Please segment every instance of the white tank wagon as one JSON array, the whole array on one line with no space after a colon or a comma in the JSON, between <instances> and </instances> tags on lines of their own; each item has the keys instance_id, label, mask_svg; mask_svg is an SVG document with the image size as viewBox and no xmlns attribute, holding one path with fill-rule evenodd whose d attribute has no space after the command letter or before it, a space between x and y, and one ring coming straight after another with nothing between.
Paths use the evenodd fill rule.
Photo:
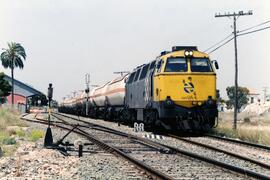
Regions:
<instances>
[{"instance_id":1,"label":"white tank wagon","mask_svg":"<svg viewBox=\"0 0 270 180\"><path fill-rule=\"evenodd\" d=\"M94 106L95 104L94 103L94 99L93 101L94 94L96 90L96 87L89 92L89 97L88 102L89 100L89 105Z\"/></svg>"},{"instance_id":2,"label":"white tank wagon","mask_svg":"<svg viewBox=\"0 0 270 180\"><path fill-rule=\"evenodd\" d=\"M98 87L90 92L91 105L95 107L93 112L92 115L94 117L99 117L107 119L112 119L117 117L118 113L122 109L123 109L125 102L125 87L128 74L127 75L119 77L107 83L100 87Z\"/></svg>"},{"instance_id":3,"label":"white tank wagon","mask_svg":"<svg viewBox=\"0 0 270 180\"><path fill-rule=\"evenodd\" d=\"M87 96L86 92L84 90L80 90L77 97L76 98L76 102L75 102L77 106L82 106L83 107L85 105Z\"/></svg>"},{"instance_id":4,"label":"white tank wagon","mask_svg":"<svg viewBox=\"0 0 270 180\"><path fill-rule=\"evenodd\" d=\"M105 95L107 99L107 102L109 106L124 106L125 96L125 87L127 76L128 75L121 77L115 79L108 84Z\"/></svg>"},{"instance_id":5,"label":"white tank wagon","mask_svg":"<svg viewBox=\"0 0 270 180\"><path fill-rule=\"evenodd\" d=\"M92 103L93 101L95 105L99 107L110 106L124 106L125 92L125 87L127 76L128 75L120 77L119 77L107 83L100 87L98 87L94 89L90 92L90 96Z\"/></svg>"},{"instance_id":6,"label":"white tank wagon","mask_svg":"<svg viewBox=\"0 0 270 180\"><path fill-rule=\"evenodd\" d=\"M95 105L99 107L103 107L107 104L105 104L106 100L106 95L105 97L106 90L108 86L108 84L111 82L109 82L105 84L92 90L90 98L92 99L92 101L94 104Z\"/></svg>"},{"instance_id":7,"label":"white tank wagon","mask_svg":"<svg viewBox=\"0 0 270 180\"><path fill-rule=\"evenodd\" d=\"M60 104L59 109L58 107L59 111L60 112L69 113L73 113L77 111L77 110L82 108L84 103L85 96L86 96L84 92L84 91L81 90L77 92L77 96L73 97L65 98Z\"/></svg>"},{"instance_id":8,"label":"white tank wagon","mask_svg":"<svg viewBox=\"0 0 270 180\"><path fill-rule=\"evenodd\" d=\"M73 98L66 98L62 101L64 102L61 102L59 107L58 108L59 112L69 113L73 113L74 111L75 99Z\"/></svg>"}]
</instances>

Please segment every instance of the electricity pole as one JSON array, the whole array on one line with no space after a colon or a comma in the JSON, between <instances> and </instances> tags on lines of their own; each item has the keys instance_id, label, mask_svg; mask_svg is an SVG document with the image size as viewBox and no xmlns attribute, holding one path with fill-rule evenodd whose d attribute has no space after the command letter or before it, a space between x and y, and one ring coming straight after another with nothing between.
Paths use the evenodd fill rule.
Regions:
<instances>
[{"instance_id":1,"label":"electricity pole","mask_svg":"<svg viewBox=\"0 0 270 180\"><path fill-rule=\"evenodd\" d=\"M234 92L235 96L234 111L234 116L233 129L236 130L237 128L237 122L238 104L238 67L237 50L237 36L236 25L236 21L240 16L251 15L253 14L251 10L246 13L242 12L244 11L239 11L238 13L234 12L235 13L216 14L215 17L233 17L233 25L234 33L233 31L234 36L234 40L235 56L235 94Z\"/></svg>"}]
</instances>

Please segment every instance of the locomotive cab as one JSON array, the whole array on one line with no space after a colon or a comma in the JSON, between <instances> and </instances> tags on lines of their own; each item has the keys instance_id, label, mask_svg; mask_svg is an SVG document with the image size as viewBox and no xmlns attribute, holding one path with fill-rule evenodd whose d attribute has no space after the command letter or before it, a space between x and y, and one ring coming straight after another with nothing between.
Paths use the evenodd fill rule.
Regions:
<instances>
[{"instance_id":1,"label":"locomotive cab","mask_svg":"<svg viewBox=\"0 0 270 180\"><path fill-rule=\"evenodd\" d=\"M164 55L160 56L157 65L153 78L154 82L153 92L154 96L153 100L157 103L159 118L166 119L169 124L169 121L178 122L174 125L182 127L184 129L198 129L201 124L205 124L210 127L214 126L217 117L216 96L216 78L215 67L219 67L216 62L214 67L210 60L208 55L197 50L197 47L189 47L179 48L175 47L173 51Z\"/></svg>"}]
</instances>

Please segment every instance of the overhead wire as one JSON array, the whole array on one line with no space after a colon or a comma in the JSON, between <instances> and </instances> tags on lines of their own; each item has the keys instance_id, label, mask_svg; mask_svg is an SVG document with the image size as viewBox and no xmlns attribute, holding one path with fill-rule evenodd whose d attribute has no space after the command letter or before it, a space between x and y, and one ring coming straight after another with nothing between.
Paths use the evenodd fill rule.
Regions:
<instances>
[{"instance_id":1,"label":"overhead wire","mask_svg":"<svg viewBox=\"0 0 270 180\"><path fill-rule=\"evenodd\" d=\"M207 52L208 51L214 47L221 43L227 39L234 34L232 33L231 33L223 39L211 46L202 52Z\"/></svg>"},{"instance_id":2,"label":"overhead wire","mask_svg":"<svg viewBox=\"0 0 270 180\"><path fill-rule=\"evenodd\" d=\"M245 33L241 33L241 32L245 32L246 31L260 26L266 24L270 22L270 21L266 21L264 22L259 24L255 26L253 26L251 27L237 32L237 36L241 36L253 33L260 31L262 31L270 28L270 26L265 27L251 31ZM228 43L235 38L233 36L232 38L228 40L211 51L208 53L210 54L215 51L222 47ZM205 52L211 49L225 40L233 34L233 33L231 34L222 40L212 46L206 50L203 52Z\"/></svg>"},{"instance_id":3,"label":"overhead wire","mask_svg":"<svg viewBox=\"0 0 270 180\"><path fill-rule=\"evenodd\" d=\"M270 22L270 21L266 21L264 22L259 24L248 28L243 30L237 32L239 33L252 29L260 26L266 24Z\"/></svg>"},{"instance_id":4,"label":"overhead wire","mask_svg":"<svg viewBox=\"0 0 270 180\"><path fill-rule=\"evenodd\" d=\"M241 33L236 36L239 36L245 35L253 33L260 31L265 30L270 28L270 26L269 26L262 28L251 31L245 33Z\"/></svg>"},{"instance_id":5,"label":"overhead wire","mask_svg":"<svg viewBox=\"0 0 270 180\"><path fill-rule=\"evenodd\" d=\"M210 54L220 48L228 43L235 38L233 36L232 38L228 40L224 43L220 45L208 53L209 54Z\"/></svg>"}]
</instances>

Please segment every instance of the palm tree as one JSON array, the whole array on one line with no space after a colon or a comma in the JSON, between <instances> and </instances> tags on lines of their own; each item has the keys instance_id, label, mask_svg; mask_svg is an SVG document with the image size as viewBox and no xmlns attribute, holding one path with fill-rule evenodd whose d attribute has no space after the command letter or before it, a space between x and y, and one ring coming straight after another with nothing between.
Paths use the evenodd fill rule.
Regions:
<instances>
[{"instance_id":1,"label":"palm tree","mask_svg":"<svg viewBox=\"0 0 270 180\"><path fill-rule=\"evenodd\" d=\"M8 43L8 49L4 49L3 48L4 52L2 52L0 57L4 68L9 68L11 69L12 85L12 107L14 104L14 68L18 67L22 70L24 66L23 61L24 60L26 59L26 55L25 50L21 45L21 44L13 42L9 42L11 43Z\"/></svg>"}]
</instances>

